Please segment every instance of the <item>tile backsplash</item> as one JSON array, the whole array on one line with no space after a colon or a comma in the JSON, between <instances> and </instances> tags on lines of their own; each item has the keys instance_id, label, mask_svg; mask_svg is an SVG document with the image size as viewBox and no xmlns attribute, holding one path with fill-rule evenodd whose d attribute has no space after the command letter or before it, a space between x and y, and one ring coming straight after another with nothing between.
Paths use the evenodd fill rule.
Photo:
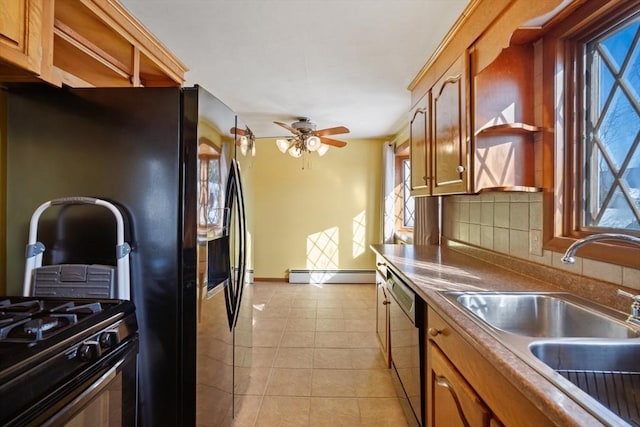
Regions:
<instances>
[{"instance_id":1,"label":"tile backsplash","mask_svg":"<svg viewBox=\"0 0 640 427\"><path fill-rule=\"evenodd\" d=\"M479 195L451 196L443 197L443 233L446 238L455 240L507 255L567 271L588 277L640 290L640 270L578 257L574 265L566 265L560 262L561 253L542 249L542 193L502 193L484 193Z\"/></svg>"}]
</instances>

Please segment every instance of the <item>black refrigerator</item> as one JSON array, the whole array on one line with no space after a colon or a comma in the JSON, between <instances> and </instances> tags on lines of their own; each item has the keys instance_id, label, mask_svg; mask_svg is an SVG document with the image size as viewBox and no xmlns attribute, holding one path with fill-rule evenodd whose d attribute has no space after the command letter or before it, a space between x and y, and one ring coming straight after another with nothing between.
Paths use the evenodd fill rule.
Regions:
<instances>
[{"instance_id":1,"label":"black refrigerator","mask_svg":"<svg viewBox=\"0 0 640 427\"><path fill-rule=\"evenodd\" d=\"M234 155L244 126L230 109L201 87L179 88L98 88L76 89L29 85L7 88L6 146L7 294L19 294L29 220L36 207L47 200L71 196L87 196L109 200L122 210L126 224L125 238L133 246L130 258L131 293L138 317L140 341L138 361L138 426L186 426L198 424L228 425L241 404L242 388L247 386L251 359L251 286L244 282L246 229L240 171ZM56 248L53 263L106 263L103 247L112 248L111 237L98 213L87 208L66 220L42 218L44 244ZM68 247L56 240L63 234L66 239L85 237L86 241Z\"/></svg>"}]
</instances>

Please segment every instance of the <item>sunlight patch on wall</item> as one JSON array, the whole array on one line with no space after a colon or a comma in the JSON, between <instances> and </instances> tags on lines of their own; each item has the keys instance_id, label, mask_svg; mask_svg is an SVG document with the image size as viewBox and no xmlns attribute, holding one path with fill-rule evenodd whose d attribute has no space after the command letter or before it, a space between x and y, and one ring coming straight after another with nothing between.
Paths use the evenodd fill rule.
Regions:
<instances>
[{"instance_id":1,"label":"sunlight patch on wall","mask_svg":"<svg viewBox=\"0 0 640 427\"><path fill-rule=\"evenodd\" d=\"M325 270L338 269L339 263L339 252L338 248L339 240L339 231L338 227L332 227L323 231L309 235L307 238L307 256L306 267L310 270Z\"/></svg>"},{"instance_id":2,"label":"sunlight patch on wall","mask_svg":"<svg viewBox=\"0 0 640 427\"><path fill-rule=\"evenodd\" d=\"M507 123L511 123L516 122L516 112L515 103L512 103L508 105L498 114L494 117L488 119L486 123L481 126L480 125L480 129Z\"/></svg>"},{"instance_id":3,"label":"sunlight patch on wall","mask_svg":"<svg viewBox=\"0 0 640 427\"><path fill-rule=\"evenodd\" d=\"M366 248L365 247L366 218L366 214L364 210L354 217L353 222L353 244L352 255L354 259L365 253Z\"/></svg>"}]
</instances>

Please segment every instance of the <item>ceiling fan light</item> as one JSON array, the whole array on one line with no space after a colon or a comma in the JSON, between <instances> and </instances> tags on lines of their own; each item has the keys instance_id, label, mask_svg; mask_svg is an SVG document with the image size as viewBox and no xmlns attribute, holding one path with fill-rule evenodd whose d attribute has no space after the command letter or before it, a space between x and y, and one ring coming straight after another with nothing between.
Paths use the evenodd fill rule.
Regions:
<instances>
[{"instance_id":1,"label":"ceiling fan light","mask_svg":"<svg viewBox=\"0 0 640 427\"><path fill-rule=\"evenodd\" d=\"M322 144L320 138L314 135L309 137L306 140L306 146L309 151L316 151L320 148Z\"/></svg>"},{"instance_id":2,"label":"ceiling fan light","mask_svg":"<svg viewBox=\"0 0 640 427\"><path fill-rule=\"evenodd\" d=\"M248 138L244 135L239 138L238 143L242 155L246 155L248 147Z\"/></svg>"},{"instance_id":3,"label":"ceiling fan light","mask_svg":"<svg viewBox=\"0 0 640 427\"><path fill-rule=\"evenodd\" d=\"M298 147L294 145L288 150L288 152L292 157L297 158L301 157L302 155L302 150Z\"/></svg>"},{"instance_id":4,"label":"ceiling fan light","mask_svg":"<svg viewBox=\"0 0 640 427\"><path fill-rule=\"evenodd\" d=\"M276 139L276 144L278 148L282 153L286 153L289 149L291 145L291 143L289 140L285 139Z\"/></svg>"},{"instance_id":5,"label":"ceiling fan light","mask_svg":"<svg viewBox=\"0 0 640 427\"><path fill-rule=\"evenodd\" d=\"M252 142L251 147L251 155L252 157L256 155L256 151L255 142Z\"/></svg>"},{"instance_id":6,"label":"ceiling fan light","mask_svg":"<svg viewBox=\"0 0 640 427\"><path fill-rule=\"evenodd\" d=\"M323 144L321 143L317 150L318 155L321 156L325 155L329 149L329 145Z\"/></svg>"}]
</instances>

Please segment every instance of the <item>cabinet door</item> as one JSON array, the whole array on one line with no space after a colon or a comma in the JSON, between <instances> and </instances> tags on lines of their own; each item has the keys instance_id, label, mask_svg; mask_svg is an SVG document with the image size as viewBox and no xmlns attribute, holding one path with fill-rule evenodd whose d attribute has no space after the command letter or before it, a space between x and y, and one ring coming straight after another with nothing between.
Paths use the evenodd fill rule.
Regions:
<instances>
[{"instance_id":1,"label":"cabinet door","mask_svg":"<svg viewBox=\"0 0 640 427\"><path fill-rule=\"evenodd\" d=\"M376 331L387 367L390 367L390 359L389 355L390 351L389 344L389 311L388 307L389 301L385 287L385 279L378 271L376 274L377 289L376 320Z\"/></svg>"},{"instance_id":2,"label":"cabinet door","mask_svg":"<svg viewBox=\"0 0 640 427\"><path fill-rule=\"evenodd\" d=\"M429 341L429 363L427 375L428 399L427 405L428 409L428 427L489 427L491 416L490 412L472 388L433 342Z\"/></svg>"},{"instance_id":3,"label":"cabinet door","mask_svg":"<svg viewBox=\"0 0 640 427\"><path fill-rule=\"evenodd\" d=\"M432 90L432 114L433 170L432 194L441 194L463 193L468 191L468 184L469 168L467 154L468 150L467 143L467 86L469 79L467 75L467 57L466 52L454 63L434 86Z\"/></svg>"},{"instance_id":4,"label":"cabinet door","mask_svg":"<svg viewBox=\"0 0 640 427\"><path fill-rule=\"evenodd\" d=\"M43 28L44 8L42 0L0 0L0 61L33 73L39 74L41 66Z\"/></svg>"},{"instance_id":5,"label":"cabinet door","mask_svg":"<svg viewBox=\"0 0 640 427\"><path fill-rule=\"evenodd\" d=\"M431 93L427 93L418 103L411 114L410 129L410 152L411 174L411 189L412 195L426 195L430 194L430 156L428 138L429 98Z\"/></svg>"}]
</instances>

